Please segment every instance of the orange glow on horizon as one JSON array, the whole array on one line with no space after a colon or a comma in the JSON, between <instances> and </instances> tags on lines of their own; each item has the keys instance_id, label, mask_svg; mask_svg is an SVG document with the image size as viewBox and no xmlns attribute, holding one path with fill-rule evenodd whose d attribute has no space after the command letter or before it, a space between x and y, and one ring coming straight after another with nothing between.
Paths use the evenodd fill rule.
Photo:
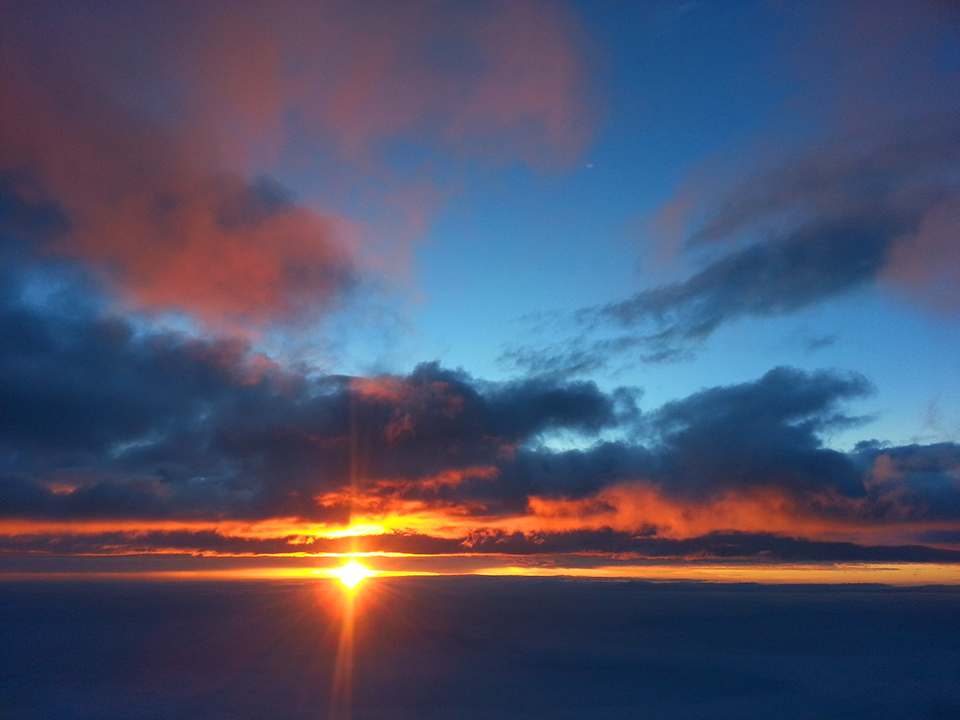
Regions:
<instances>
[{"instance_id":1,"label":"orange glow on horizon","mask_svg":"<svg viewBox=\"0 0 960 720\"><path fill-rule=\"evenodd\" d=\"M722 584L740 583L837 585L842 584L877 584L897 586L960 585L960 565L891 563L797 564L747 565L727 564L685 564L671 565L603 565L581 568L547 566L507 565L475 571L474 575L525 577L556 577L621 580L644 580L654 582L702 582Z\"/></svg>"},{"instance_id":2,"label":"orange glow on horizon","mask_svg":"<svg viewBox=\"0 0 960 720\"><path fill-rule=\"evenodd\" d=\"M606 487L591 497L574 499L531 496L522 512L497 513L481 505L443 500L442 494L465 478L488 479L496 476L496 467L475 466L410 482L424 495L414 500L403 494L407 484L397 479L367 480L363 491L355 487L315 499L329 507L351 506L350 522L314 522L295 517L278 517L249 522L237 520L90 520L58 521L7 519L0 522L1 537L25 537L25 546L43 535L75 539L77 555L146 555L179 554L244 557L262 556L297 557L433 554L439 552L468 554L475 550L496 550L497 536L521 533L537 543L537 536L578 531L651 532L660 539L681 540L717 532L766 533L815 541L850 542L862 545L916 545L918 532L957 529L956 521L937 519L919 520L893 513L876 518L859 505L863 501L825 494L803 501L773 489L740 491L700 500L673 497L641 479ZM187 538L165 537L164 533L207 533L192 545ZM85 536L122 532L126 538L85 541ZM241 539L248 542L227 543L225 539Z\"/></svg>"},{"instance_id":3,"label":"orange glow on horizon","mask_svg":"<svg viewBox=\"0 0 960 720\"><path fill-rule=\"evenodd\" d=\"M347 591L346 598L353 598L357 587L367 576L388 578L476 576L543 577L621 580L642 580L652 582L683 582L785 584L820 584L825 585L861 583L901 586L944 585L960 586L960 564L924 563L779 563L764 564L720 562L632 563L597 557L597 564L584 565L576 561L577 556L566 557L573 564L566 564L548 556L498 556L465 554L453 556L415 556L395 557L391 567L373 570L352 559L343 566L326 569L311 567L256 567L220 569L103 572L96 571L0 573L0 581L35 580L109 580L179 582L204 581L273 581L306 580L321 577L339 580ZM361 570L352 578L357 565Z\"/></svg>"}]
</instances>

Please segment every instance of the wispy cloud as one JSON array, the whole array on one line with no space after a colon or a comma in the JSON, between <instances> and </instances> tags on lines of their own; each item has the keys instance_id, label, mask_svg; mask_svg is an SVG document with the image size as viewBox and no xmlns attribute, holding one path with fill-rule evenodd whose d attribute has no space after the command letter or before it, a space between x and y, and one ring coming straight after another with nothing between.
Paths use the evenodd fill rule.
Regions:
<instances>
[{"instance_id":1,"label":"wispy cloud","mask_svg":"<svg viewBox=\"0 0 960 720\"><path fill-rule=\"evenodd\" d=\"M686 357L723 324L744 317L784 316L879 281L893 282L922 295L930 295L933 281L945 279L944 263L953 268L955 236L960 230L955 207L960 200L960 120L954 114L937 114L905 122L884 137L826 144L730 190L687 238L687 250L702 252L708 245L714 258L688 279L643 290L627 299L581 310L573 318L582 331L568 346L541 348L534 346L512 348L503 359L534 371L582 372L601 368L612 359L636 358L653 363ZM960 291L953 272L951 280L932 286L940 293L935 302L944 307L956 307Z\"/></svg>"}]
</instances>

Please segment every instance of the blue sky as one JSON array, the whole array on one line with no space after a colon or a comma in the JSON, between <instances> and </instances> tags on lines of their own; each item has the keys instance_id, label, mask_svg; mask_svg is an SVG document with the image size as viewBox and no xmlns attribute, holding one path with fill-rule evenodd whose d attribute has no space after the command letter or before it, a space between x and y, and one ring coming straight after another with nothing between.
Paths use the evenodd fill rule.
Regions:
<instances>
[{"instance_id":1,"label":"blue sky","mask_svg":"<svg viewBox=\"0 0 960 720\"><path fill-rule=\"evenodd\" d=\"M845 20L852 24L861 8L831 9L813 5L750 3L582 4L573 6L588 46L588 96L596 119L592 134L575 158L560 167L532 167L523 163L430 158L443 168L441 181L456 186L416 240L404 317L412 331L384 346L372 364L363 345L347 361L347 368L404 372L428 356L488 379L507 379L517 372L501 355L530 334L542 345L569 341L561 320L578 309L617 301L643 289L688 276L703 265L704 257L682 251L682 227L666 232L655 221L672 199L692 186L704 193L703 204L753 175L765 174L826 143L846 149L851 127L864 126L879 139L890 125L906 121L922 106L950 112L956 107L957 41L944 8L917 8L922 43L912 47L918 57L876 50L852 31L854 50L830 24ZM651 406L709 386L748 380L777 365L858 370L874 382L877 394L859 404L859 411L872 419L853 433L840 433L831 441L847 447L866 435L894 443L958 440L960 400L955 380L960 370L956 313L932 308L890 282L865 283L780 316L738 318L718 331L686 358L664 363L643 362L626 354L590 376L606 387L621 384L641 385ZM812 52L845 56L863 53L835 77ZM863 118L852 117L841 94L862 79ZM908 10L885 5L877 10L891 23ZM858 78L857 67L875 64L874 77Z\"/></svg>"}]
</instances>

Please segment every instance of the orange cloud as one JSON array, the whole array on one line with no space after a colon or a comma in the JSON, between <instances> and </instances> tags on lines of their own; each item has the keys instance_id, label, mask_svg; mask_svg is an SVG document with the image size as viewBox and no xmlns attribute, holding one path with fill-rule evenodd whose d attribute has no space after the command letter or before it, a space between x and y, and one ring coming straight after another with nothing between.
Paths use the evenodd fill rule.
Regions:
<instances>
[{"instance_id":1,"label":"orange cloud","mask_svg":"<svg viewBox=\"0 0 960 720\"><path fill-rule=\"evenodd\" d=\"M647 527L655 527L659 536L677 539L694 537L717 531L768 532L802 535L819 534L831 529L831 524L821 520L805 518L793 499L781 491L758 489L738 492L732 491L718 497L700 501L675 499L644 483L625 483L605 489L594 498L578 501L550 500L542 498L530 498L532 517L525 520L531 524L530 529L596 529L604 527L625 531L637 531Z\"/></svg>"},{"instance_id":2,"label":"orange cloud","mask_svg":"<svg viewBox=\"0 0 960 720\"><path fill-rule=\"evenodd\" d=\"M500 474L496 466L472 466L466 468L446 470L434 476L413 480L402 478L388 478L365 480L358 486L323 494L315 499L321 507L350 507L354 513L354 524L378 524L381 520L389 523L388 527L395 530L425 530L422 519L438 513L442 517L449 515L460 516L481 505L452 499L445 491L452 490L468 479L493 480ZM418 518L409 528L403 524L408 519Z\"/></svg>"},{"instance_id":3,"label":"orange cloud","mask_svg":"<svg viewBox=\"0 0 960 720\"><path fill-rule=\"evenodd\" d=\"M367 490L323 496L322 503L342 504L349 501L355 512L352 523L374 523L394 532L417 533L446 538L488 537L491 533L522 533L530 537L546 533L611 530L626 533L655 533L660 539L683 540L718 532L767 533L818 540L842 540L854 542L906 542L918 531L955 528L951 521L919 520L906 516L898 517L891 511L880 517L870 516L868 499L819 496L802 501L781 490L757 488L730 492L708 499L686 500L668 496L654 486L641 482L623 483L609 487L590 497L578 499L529 497L526 511L518 513L495 512L480 502L453 501L440 492L444 486L454 487L467 478L495 479L497 469L481 467L446 473L419 483L402 480L383 480L372 483Z\"/></svg>"}]
</instances>

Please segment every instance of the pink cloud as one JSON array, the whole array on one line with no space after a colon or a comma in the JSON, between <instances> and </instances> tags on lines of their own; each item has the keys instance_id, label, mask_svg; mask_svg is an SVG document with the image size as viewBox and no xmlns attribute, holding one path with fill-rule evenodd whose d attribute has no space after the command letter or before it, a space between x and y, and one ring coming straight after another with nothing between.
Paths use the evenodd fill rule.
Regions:
<instances>
[{"instance_id":1,"label":"pink cloud","mask_svg":"<svg viewBox=\"0 0 960 720\"><path fill-rule=\"evenodd\" d=\"M906 291L910 299L947 314L960 312L960 194L955 194L936 205L925 214L916 232L905 238L893 248L892 256L882 278L895 287Z\"/></svg>"},{"instance_id":2,"label":"pink cloud","mask_svg":"<svg viewBox=\"0 0 960 720\"><path fill-rule=\"evenodd\" d=\"M574 16L562 5L541 0L486 3L480 6L424 0L417 2L238 3L202 5L176 24L177 35L162 52L160 61L181 83L193 125L216 131L221 149L228 158L251 157L250 137L256 138L261 160L275 158L293 130L304 147L363 165L364 171L378 171L376 161L384 143L397 138L446 148L448 152L538 163L571 160L588 142L594 113L586 101L582 35Z\"/></svg>"},{"instance_id":3,"label":"pink cloud","mask_svg":"<svg viewBox=\"0 0 960 720\"><path fill-rule=\"evenodd\" d=\"M232 328L315 317L338 306L355 282L356 238L368 242L358 227L376 233L379 224L347 219L341 209L321 213L258 186L255 178L286 163L332 173L338 193L371 191L401 226L397 237L424 235L441 196L431 178L392 171L381 152L393 140L414 141L457 158L467 154L537 163L568 159L587 142L591 114L582 100L577 23L556 4L533 0L471 6L439 3L199 3L183 6L126 3L95 12L91 7L7 3L1 10L4 61L0 70L0 171L60 204L73 228L47 250L87 262L131 304L152 311L187 311L209 326ZM316 207L337 208L337 197Z\"/></svg>"}]
</instances>

